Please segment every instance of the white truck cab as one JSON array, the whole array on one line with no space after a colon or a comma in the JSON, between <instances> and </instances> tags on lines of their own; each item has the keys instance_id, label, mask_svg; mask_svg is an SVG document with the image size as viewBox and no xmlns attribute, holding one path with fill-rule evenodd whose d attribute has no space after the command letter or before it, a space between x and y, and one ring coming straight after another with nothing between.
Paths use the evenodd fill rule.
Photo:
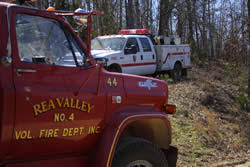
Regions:
<instances>
[{"instance_id":1,"label":"white truck cab","mask_svg":"<svg viewBox=\"0 0 250 167\"><path fill-rule=\"evenodd\" d=\"M150 31L146 29L137 29L135 30L121 30L119 35L100 36L92 40L91 47L92 45L91 51L92 55L97 61L106 62L105 66L108 71L141 75L149 75L170 72L174 79L177 79L186 73L187 68L191 67L190 56L190 49L189 45L154 45L152 41L149 37Z\"/></svg>"}]
</instances>

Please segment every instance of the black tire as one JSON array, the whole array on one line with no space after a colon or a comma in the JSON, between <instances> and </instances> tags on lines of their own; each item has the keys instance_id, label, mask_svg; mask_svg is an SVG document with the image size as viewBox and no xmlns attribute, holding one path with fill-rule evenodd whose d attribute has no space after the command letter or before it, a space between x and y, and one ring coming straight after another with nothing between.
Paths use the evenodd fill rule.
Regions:
<instances>
[{"instance_id":1,"label":"black tire","mask_svg":"<svg viewBox=\"0 0 250 167\"><path fill-rule=\"evenodd\" d=\"M110 66L108 71L113 72L121 73L122 72L120 67L116 65L112 65L114 66Z\"/></svg>"},{"instance_id":2,"label":"black tire","mask_svg":"<svg viewBox=\"0 0 250 167\"><path fill-rule=\"evenodd\" d=\"M182 69L182 75L183 77L187 77L188 73L187 75L187 69Z\"/></svg>"},{"instance_id":3,"label":"black tire","mask_svg":"<svg viewBox=\"0 0 250 167\"><path fill-rule=\"evenodd\" d=\"M171 76L174 81L180 81L182 78L182 67L180 63L175 63L174 68L171 72Z\"/></svg>"},{"instance_id":4,"label":"black tire","mask_svg":"<svg viewBox=\"0 0 250 167\"><path fill-rule=\"evenodd\" d=\"M168 164L164 154L157 146L146 140L138 138L127 138L123 139L118 143L116 151L113 159L112 166L113 167L168 167Z\"/></svg>"}]
</instances>

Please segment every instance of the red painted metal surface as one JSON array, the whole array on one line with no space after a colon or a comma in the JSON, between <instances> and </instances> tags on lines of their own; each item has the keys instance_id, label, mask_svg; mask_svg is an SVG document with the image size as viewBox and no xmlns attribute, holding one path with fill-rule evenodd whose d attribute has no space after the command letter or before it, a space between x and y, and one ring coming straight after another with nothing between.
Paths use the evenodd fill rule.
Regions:
<instances>
[{"instance_id":1,"label":"red painted metal surface","mask_svg":"<svg viewBox=\"0 0 250 167\"><path fill-rule=\"evenodd\" d=\"M5 66L2 62L2 59L8 55L7 49L8 35L8 29L6 17L6 7L4 6L0 6L0 39L0 72L0 77L1 75L0 82L0 151L0 163L5 160L9 150L10 143L12 139L12 134L15 116L15 92L13 82L12 65Z\"/></svg>"},{"instance_id":2,"label":"red painted metal surface","mask_svg":"<svg viewBox=\"0 0 250 167\"><path fill-rule=\"evenodd\" d=\"M75 157L66 158L56 159L46 160L32 161L28 162L30 161L23 162L13 163L8 164L6 167L54 167L58 166L63 167L70 167L68 166L75 167L85 167L89 166L88 162L88 158L86 157L81 156L77 156Z\"/></svg>"},{"instance_id":3,"label":"red painted metal surface","mask_svg":"<svg viewBox=\"0 0 250 167\"><path fill-rule=\"evenodd\" d=\"M122 67L126 67L137 66L141 66L150 65L154 65L157 63L153 62L150 62L146 63L142 63L128 64L122 64Z\"/></svg>"}]
</instances>

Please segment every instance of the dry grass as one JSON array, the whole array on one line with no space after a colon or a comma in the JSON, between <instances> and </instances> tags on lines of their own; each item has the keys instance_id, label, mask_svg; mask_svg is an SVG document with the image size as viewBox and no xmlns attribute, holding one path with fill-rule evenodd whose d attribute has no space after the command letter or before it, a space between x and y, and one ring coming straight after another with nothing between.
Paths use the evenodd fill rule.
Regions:
<instances>
[{"instance_id":1,"label":"dry grass","mask_svg":"<svg viewBox=\"0 0 250 167\"><path fill-rule=\"evenodd\" d=\"M239 85L231 76L227 76L227 72L223 65L212 66L214 67L205 68L193 67L188 76L189 77L180 83L169 83L169 103L177 104L177 113L171 117L173 128L173 144L179 148L178 167L191 166L211 166L215 165L219 162L226 162L224 166L229 166L230 162L235 163L247 160L247 151L250 150L249 144L250 140L249 131L250 133L250 117L246 112L241 110L240 106L236 102L235 97L239 96Z\"/></svg>"}]
</instances>

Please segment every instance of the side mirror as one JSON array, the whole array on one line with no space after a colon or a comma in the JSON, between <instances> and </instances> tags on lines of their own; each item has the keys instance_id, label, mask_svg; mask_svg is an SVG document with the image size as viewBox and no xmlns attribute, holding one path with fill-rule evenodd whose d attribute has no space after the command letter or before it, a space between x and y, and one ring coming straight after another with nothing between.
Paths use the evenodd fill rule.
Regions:
<instances>
[{"instance_id":1,"label":"side mirror","mask_svg":"<svg viewBox=\"0 0 250 167\"><path fill-rule=\"evenodd\" d=\"M125 51L125 54L136 54L137 52L137 47L134 45L130 45L132 46L128 48L127 46L124 51Z\"/></svg>"},{"instance_id":2,"label":"side mirror","mask_svg":"<svg viewBox=\"0 0 250 167\"><path fill-rule=\"evenodd\" d=\"M97 58L95 59L98 64L103 64L105 68L107 65L108 59L106 58Z\"/></svg>"}]
</instances>

